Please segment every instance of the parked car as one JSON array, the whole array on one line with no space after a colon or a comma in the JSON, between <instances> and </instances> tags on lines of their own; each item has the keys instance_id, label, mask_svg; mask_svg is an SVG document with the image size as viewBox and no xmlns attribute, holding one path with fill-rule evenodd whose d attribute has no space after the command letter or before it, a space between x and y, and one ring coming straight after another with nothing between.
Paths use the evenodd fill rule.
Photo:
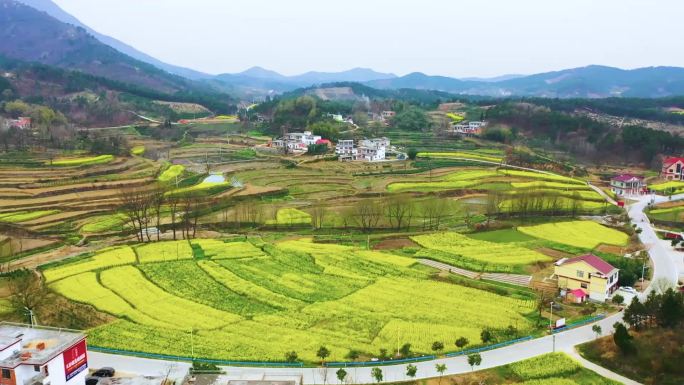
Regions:
<instances>
[{"instance_id":1,"label":"parked car","mask_svg":"<svg viewBox=\"0 0 684 385\"><path fill-rule=\"evenodd\" d=\"M110 367L104 367L95 371L92 375L93 377L97 377L101 378L104 377L113 377L115 373L115 369L114 369Z\"/></svg>"},{"instance_id":2,"label":"parked car","mask_svg":"<svg viewBox=\"0 0 684 385\"><path fill-rule=\"evenodd\" d=\"M636 296L637 292L633 287L626 286L622 286L624 287L620 287L620 291L621 290L627 293L634 294L635 294Z\"/></svg>"}]
</instances>

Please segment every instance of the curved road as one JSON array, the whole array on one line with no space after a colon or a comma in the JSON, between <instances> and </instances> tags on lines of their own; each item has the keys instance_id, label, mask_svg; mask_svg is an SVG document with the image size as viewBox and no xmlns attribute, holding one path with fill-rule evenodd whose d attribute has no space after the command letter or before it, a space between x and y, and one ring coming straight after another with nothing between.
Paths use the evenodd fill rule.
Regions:
<instances>
[{"instance_id":1,"label":"curved road","mask_svg":"<svg viewBox=\"0 0 684 385\"><path fill-rule=\"evenodd\" d=\"M617 313L597 322L553 335L539 338L481 353L482 365L476 369L485 369L508 364L554 351L565 351L573 355L575 346L592 340L596 337L591 328L595 324L599 324L604 332L613 331L613 324L622 320L622 313ZM653 282L660 278L675 284L679 277L678 268L684 254L669 248L666 241L660 240L643 211L651 200L651 196L644 196L628 208L629 218L643 230L639 235L641 242L646 245L653 265ZM335 373L339 368L273 368L251 367L223 367L226 373L226 379L244 379L257 380L267 376L274 378L281 376L301 376L303 384L339 384ZM124 356L90 352L89 357L92 367L112 366L119 370L151 375L158 375L171 365L176 365L176 372L180 374L190 366L186 363L176 363ZM440 376L435 367L436 364L445 364L447 368L443 375L452 375L470 372L466 357L444 358L414 363L418 370L415 379L423 379ZM346 383L368 384L376 382L371 375L371 367L346 368L348 375ZM407 364L381 366L384 383L410 380L405 374ZM638 383L611 373L604 369L603 373L628 385L633 385ZM669 200L664 197L655 197L656 204ZM684 194L673 196L672 200L684 199ZM651 284L642 295L645 295L654 288Z\"/></svg>"},{"instance_id":2,"label":"curved road","mask_svg":"<svg viewBox=\"0 0 684 385\"><path fill-rule=\"evenodd\" d=\"M671 199L661 196L653 196L647 195L639 198L637 202L628 207L628 214L632 223L642 230L639 236L640 241L646 246L653 266L653 277L650 284L642 294L644 298L648 293L654 289L653 284L659 280L665 280L669 283L676 285L680 278L680 274L684 274L684 253L676 251L670 246L668 241L662 240L657 237L656 233L644 211L648 204L653 199L655 204L683 199L684 199L684 194L674 195Z\"/></svg>"},{"instance_id":3,"label":"curved road","mask_svg":"<svg viewBox=\"0 0 684 385\"><path fill-rule=\"evenodd\" d=\"M596 335L591 329L594 323L549 336L535 339L481 353L482 363L478 370L504 365L543 354L553 352L555 339L555 351L572 352L575 346L595 339ZM260 379L264 376L302 376L303 384L323 384L327 374L326 384L340 384L335 373L339 368L272 368L250 367L223 367L229 379ZM122 371L153 375L157 375L169 366L168 362L93 352L89 352L90 365L96 368L110 366ZM436 364L445 364L447 369L443 375L452 375L470 372L466 357L445 358L413 363L418 368L415 380L440 376L435 367ZM405 374L407 364L381 366L384 383L410 380ZM376 382L371 375L371 367L345 368L348 373L347 383L368 384ZM604 331L612 331L613 324L622 320L622 313L617 313L598 322ZM179 363L180 368L188 367L188 363Z\"/></svg>"}]
</instances>

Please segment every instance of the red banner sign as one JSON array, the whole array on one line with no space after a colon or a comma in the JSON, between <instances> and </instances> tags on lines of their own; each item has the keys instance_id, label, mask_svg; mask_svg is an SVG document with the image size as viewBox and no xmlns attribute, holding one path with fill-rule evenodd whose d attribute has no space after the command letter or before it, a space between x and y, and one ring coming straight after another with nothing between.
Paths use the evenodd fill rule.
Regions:
<instances>
[{"instance_id":1,"label":"red banner sign","mask_svg":"<svg viewBox=\"0 0 684 385\"><path fill-rule=\"evenodd\" d=\"M86 341L83 340L64 351L63 356L65 372L66 381L68 381L75 376L87 369L87 356Z\"/></svg>"}]
</instances>

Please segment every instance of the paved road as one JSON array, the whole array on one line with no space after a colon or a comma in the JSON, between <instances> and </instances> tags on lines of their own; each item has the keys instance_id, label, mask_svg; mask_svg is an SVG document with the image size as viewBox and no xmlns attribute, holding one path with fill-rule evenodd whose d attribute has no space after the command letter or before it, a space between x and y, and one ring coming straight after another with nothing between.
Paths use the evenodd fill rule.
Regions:
<instances>
[{"instance_id":1,"label":"paved road","mask_svg":"<svg viewBox=\"0 0 684 385\"><path fill-rule=\"evenodd\" d=\"M485 369L508 364L550 352L554 350L572 352L575 346L593 340L595 336L591 324L551 336L547 336L482 353L482 365L477 369ZM679 275L678 268L680 254L667 247L667 243L658 239L654 230L643 211L651 198L643 197L629 207L628 213L633 223L637 223L642 230L638 237L646 245L650 246L648 251L653 263L653 281L662 278L676 284ZM289 375L302 377L305 384L339 384L335 374L338 368L295 368L291 369L271 368L223 367L232 379L259 379L266 375L275 376ZM92 367L111 366L123 371L146 374L157 375L170 366L168 362L99 353L90 353ZM435 367L436 364L445 364L447 369L443 375L452 375L465 373L471 371L466 357L453 357L415 363L418 369L416 379L423 379L440 376ZM368 384L375 382L371 375L371 366L360 368L347 368L348 376L346 383ZM405 375L406 364L382 366L383 382L391 382L404 381L408 379ZM612 332L613 324L622 320L622 313L618 313L597 322L605 332ZM601 371L614 379L618 375L596 366L597 371ZM178 364L177 369L180 373L188 364ZM655 197L656 203L667 201L665 197ZM638 383L625 379L620 381L630 385ZM684 199L684 194L672 197L672 200ZM644 295L654 288L649 286ZM584 364L590 368L595 365L588 363Z\"/></svg>"},{"instance_id":2,"label":"paved road","mask_svg":"<svg viewBox=\"0 0 684 385\"><path fill-rule=\"evenodd\" d=\"M593 340L596 336L591 329L592 325L588 325L559 333L554 336L543 337L482 353L482 365L477 369L485 369L508 364L547 353L552 352L554 347L554 338L556 351L569 351L576 345ZM329 384L339 384L335 374L338 369L334 368L327 369L319 368L272 368L222 367L232 379L258 379L265 375L285 375L302 376L304 384L323 384L325 375ZM153 375L158 375L168 367L169 362L91 352L89 356L92 367L111 366L121 371ZM434 365L444 363L447 367L445 375L452 375L470 372L466 357L455 357L415 363L418 369L416 379L424 379L439 376ZM375 382L371 375L371 366L360 368L347 368L348 376L347 383L367 384ZM383 374L383 382L393 382L409 380L405 375L406 364L381 366ZM598 322L604 331L613 331L612 325L622 319L622 313L617 313ZM187 364L179 364L178 370L187 368Z\"/></svg>"},{"instance_id":3,"label":"paved road","mask_svg":"<svg viewBox=\"0 0 684 385\"><path fill-rule=\"evenodd\" d=\"M640 241L646 246L653 266L653 277L649 286L644 292L643 296L647 295L653 288L653 284L661 278L672 284L676 284L680 277L680 274L684 274L684 253L675 251L669 244L669 242L658 238L648 218L643 212L652 198L656 204L669 201L667 197L645 195L639 198L637 202L628 207L628 214L632 222L642 230L639 236ZM684 199L684 194L673 196L671 200L677 200Z\"/></svg>"}]
</instances>

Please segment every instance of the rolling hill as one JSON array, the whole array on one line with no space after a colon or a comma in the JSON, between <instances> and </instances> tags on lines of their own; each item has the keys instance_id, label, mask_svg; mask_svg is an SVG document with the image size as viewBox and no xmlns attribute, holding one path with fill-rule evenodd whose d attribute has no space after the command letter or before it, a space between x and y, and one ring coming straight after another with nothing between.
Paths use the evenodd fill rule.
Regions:
<instances>
[{"instance_id":1,"label":"rolling hill","mask_svg":"<svg viewBox=\"0 0 684 385\"><path fill-rule=\"evenodd\" d=\"M51 0L18 0L20 2L43 12L64 23L83 28L87 32L101 42L135 59L152 65L173 74L185 77L189 79L203 79L210 78L212 75L207 74L187 68L181 67L166 63L151 56L129 45L114 38L100 33L86 25L72 15L66 12Z\"/></svg>"},{"instance_id":2,"label":"rolling hill","mask_svg":"<svg viewBox=\"0 0 684 385\"><path fill-rule=\"evenodd\" d=\"M439 76L431 76L420 73L414 73L392 79L377 80L366 82L369 86L386 89L397 89L406 88L438 90L451 93L500 97L515 96L524 96L560 98L640 97L645 98L664 97L684 94L684 68L672 67L651 67L628 70L610 67L594 65L520 77L506 78L498 81L486 80L462 80Z\"/></svg>"}]
</instances>

